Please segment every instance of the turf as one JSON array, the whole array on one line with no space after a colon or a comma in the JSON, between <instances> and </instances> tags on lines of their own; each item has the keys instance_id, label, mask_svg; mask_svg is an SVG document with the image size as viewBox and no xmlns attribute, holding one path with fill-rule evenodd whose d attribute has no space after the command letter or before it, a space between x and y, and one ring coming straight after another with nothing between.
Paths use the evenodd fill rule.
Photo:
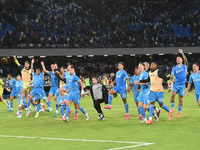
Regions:
<instances>
[{"instance_id":1,"label":"turf","mask_svg":"<svg viewBox=\"0 0 200 150\"><path fill-rule=\"evenodd\" d=\"M25 112L23 112L23 118L19 119L14 118L14 114L17 110L17 100L14 101L14 112L8 112L4 105L0 102L0 135L24 136L31 137L45 137L52 138L75 139L97 140L116 141L144 142L149 143L154 143L153 145L149 145L129 148L129 149L146 150L158 150L162 149L166 150L177 149L199 149L200 145L199 139L200 123L200 110L195 98L194 92L191 92L189 97L184 96L184 102L180 120L177 116L178 101L176 96L174 116L170 122L168 119L168 113L161 109L161 114L159 122L154 121L153 125L140 124L137 118L138 113L133 99L133 93L128 94L128 100L130 112L130 120L125 120L125 109L120 97L114 98L113 97L112 110L106 110L103 108L106 120L102 121L97 121L98 113L94 110L91 98L88 96L81 100L81 104L90 116L90 120L86 121L84 116L79 110L79 116L78 120L74 120L74 110L69 123L57 120L60 116L60 113L57 117L53 117L55 110L54 108L50 113L46 112L40 113L39 118L34 118L35 112L32 112L31 116L25 118ZM135 145L138 144L124 143L118 143L108 142L104 143L100 142L76 141L68 141L52 139L31 138L33 139L22 138L0 137L0 150L7 150L14 149L16 150L26 148L30 150L57 149L55 150L66 149L80 149L84 150L93 149L110 149ZM170 109L170 95L165 90L165 103ZM55 103L53 100L52 105L55 109ZM72 104L72 109L75 109ZM103 103L101 107L105 106Z\"/></svg>"}]
</instances>

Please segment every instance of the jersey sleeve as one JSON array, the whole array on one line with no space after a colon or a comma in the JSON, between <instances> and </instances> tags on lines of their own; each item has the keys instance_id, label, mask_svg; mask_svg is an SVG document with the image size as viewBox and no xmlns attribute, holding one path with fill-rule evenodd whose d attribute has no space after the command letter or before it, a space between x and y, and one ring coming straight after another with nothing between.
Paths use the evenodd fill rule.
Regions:
<instances>
[{"instance_id":1,"label":"jersey sleeve","mask_svg":"<svg viewBox=\"0 0 200 150\"><path fill-rule=\"evenodd\" d=\"M127 79L129 78L127 72L124 72L124 78Z\"/></svg>"},{"instance_id":2,"label":"jersey sleeve","mask_svg":"<svg viewBox=\"0 0 200 150\"><path fill-rule=\"evenodd\" d=\"M2 79L0 79L0 85L4 85L4 83Z\"/></svg>"},{"instance_id":3,"label":"jersey sleeve","mask_svg":"<svg viewBox=\"0 0 200 150\"><path fill-rule=\"evenodd\" d=\"M75 81L80 82L81 81L79 77L77 76L75 76L74 79Z\"/></svg>"},{"instance_id":4,"label":"jersey sleeve","mask_svg":"<svg viewBox=\"0 0 200 150\"><path fill-rule=\"evenodd\" d=\"M133 77L131 77L130 82L132 85L133 83Z\"/></svg>"},{"instance_id":5,"label":"jersey sleeve","mask_svg":"<svg viewBox=\"0 0 200 150\"><path fill-rule=\"evenodd\" d=\"M190 75L189 82L190 83L192 83L193 82L192 75Z\"/></svg>"}]
</instances>

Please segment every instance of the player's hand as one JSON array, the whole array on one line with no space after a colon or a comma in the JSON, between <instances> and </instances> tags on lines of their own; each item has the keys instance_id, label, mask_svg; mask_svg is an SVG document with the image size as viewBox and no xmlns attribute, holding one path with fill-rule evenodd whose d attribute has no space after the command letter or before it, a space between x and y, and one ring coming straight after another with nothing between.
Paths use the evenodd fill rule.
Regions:
<instances>
[{"instance_id":1,"label":"player's hand","mask_svg":"<svg viewBox=\"0 0 200 150\"><path fill-rule=\"evenodd\" d=\"M14 56L13 54L13 58L16 58L15 54Z\"/></svg>"},{"instance_id":2,"label":"player's hand","mask_svg":"<svg viewBox=\"0 0 200 150\"><path fill-rule=\"evenodd\" d=\"M183 50L181 49L177 50L180 52L178 53L183 53Z\"/></svg>"},{"instance_id":3,"label":"player's hand","mask_svg":"<svg viewBox=\"0 0 200 150\"><path fill-rule=\"evenodd\" d=\"M44 64L44 62L42 60L41 63L42 67Z\"/></svg>"},{"instance_id":4,"label":"player's hand","mask_svg":"<svg viewBox=\"0 0 200 150\"><path fill-rule=\"evenodd\" d=\"M55 74L59 74L59 71L55 71Z\"/></svg>"},{"instance_id":5,"label":"player's hand","mask_svg":"<svg viewBox=\"0 0 200 150\"><path fill-rule=\"evenodd\" d=\"M81 94L82 99L83 98L85 94Z\"/></svg>"},{"instance_id":6,"label":"player's hand","mask_svg":"<svg viewBox=\"0 0 200 150\"><path fill-rule=\"evenodd\" d=\"M135 81L134 80L135 85L139 85L139 82Z\"/></svg>"},{"instance_id":7,"label":"player's hand","mask_svg":"<svg viewBox=\"0 0 200 150\"><path fill-rule=\"evenodd\" d=\"M186 95L189 96L189 91L187 91Z\"/></svg>"},{"instance_id":8,"label":"player's hand","mask_svg":"<svg viewBox=\"0 0 200 150\"><path fill-rule=\"evenodd\" d=\"M137 92L140 92L140 89L138 89Z\"/></svg>"},{"instance_id":9,"label":"player's hand","mask_svg":"<svg viewBox=\"0 0 200 150\"><path fill-rule=\"evenodd\" d=\"M130 88L127 88L127 92L130 93Z\"/></svg>"},{"instance_id":10,"label":"player's hand","mask_svg":"<svg viewBox=\"0 0 200 150\"><path fill-rule=\"evenodd\" d=\"M171 83L175 83L175 80L174 79L170 80L173 82Z\"/></svg>"},{"instance_id":11,"label":"player's hand","mask_svg":"<svg viewBox=\"0 0 200 150\"><path fill-rule=\"evenodd\" d=\"M30 61L33 63L35 62L34 58Z\"/></svg>"}]
</instances>

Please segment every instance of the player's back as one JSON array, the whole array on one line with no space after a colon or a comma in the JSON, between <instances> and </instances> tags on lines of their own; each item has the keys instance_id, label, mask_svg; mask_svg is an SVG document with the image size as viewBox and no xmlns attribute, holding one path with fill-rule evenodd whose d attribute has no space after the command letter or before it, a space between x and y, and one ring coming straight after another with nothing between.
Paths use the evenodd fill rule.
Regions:
<instances>
[{"instance_id":1,"label":"player's back","mask_svg":"<svg viewBox=\"0 0 200 150\"><path fill-rule=\"evenodd\" d=\"M51 83L51 87L59 87L59 80L56 76L54 72L50 71L49 71Z\"/></svg>"},{"instance_id":2,"label":"player's back","mask_svg":"<svg viewBox=\"0 0 200 150\"><path fill-rule=\"evenodd\" d=\"M17 80L13 78L12 77L10 81L9 79L10 88L11 87L13 91L14 91L18 90L16 88L16 84Z\"/></svg>"},{"instance_id":3,"label":"player's back","mask_svg":"<svg viewBox=\"0 0 200 150\"><path fill-rule=\"evenodd\" d=\"M42 72L39 74L37 75L34 71L33 74L33 87L43 87L44 85L44 73Z\"/></svg>"},{"instance_id":4,"label":"player's back","mask_svg":"<svg viewBox=\"0 0 200 150\"><path fill-rule=\"evenodd\" d=\"M128 77L128 76L125 70L123 68L122 70L117 72L116 75L116 86L117 86L121 89L126 88L126 80Z\"/></svg>"},{"instance_id":5,"label":"player's back","mask_svg":"<svg viewBox=\"0 0 200 150\"><path fill-rule=\"evenodd\" d=\"M20 92L23 88L23 84L22 80L16 82L16 87L17 93L21 93Z\"/></svg>"},{"instance_id":6,"label":"player's back","mask_svg":"<svg viewBox=\"0 0 200 150\"><path fill-rule=\"evenodd\" d=\"M139 76L134 75L134 76L131 77L131 84L133 84L134 90L136 92L138 88L138 85L135 84L134 81L139 81Z\"/></svg>"},{"instance_id":7,"label":"player's back","mask_svg":"<svg viewBox=\"0 0 200 150\"><path fill-rule=\"evenodd\" d=\"M148 79L148 73L145 71L144 71L140 74L139 79L140 80L144 80ZM141 89L140 92L148 92L150 89L150 85L148 84L146 85L141 85Z\"/></svg>"},{"instance_id":8,"label":"player's back","mask_svg":"<svg viewBox=\"0 0 200 150\"><path fill-rule=\"evenodd\" d=\"M186 82L187 70L187 66L184 64L179 67L177 64L174 68L173 66L172 73L175 77L175 83L173 84L184 84Z\"/></svg>"}]
</instances>

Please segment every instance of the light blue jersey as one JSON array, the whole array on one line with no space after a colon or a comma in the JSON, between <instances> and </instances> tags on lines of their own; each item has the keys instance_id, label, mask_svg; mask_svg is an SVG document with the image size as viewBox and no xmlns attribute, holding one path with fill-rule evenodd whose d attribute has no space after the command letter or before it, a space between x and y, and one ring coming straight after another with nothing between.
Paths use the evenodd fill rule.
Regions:
<instances>
[{"instance_id":1,"label":"light blue jersey","mask_svg":"<svg viewBox=\"0 0 200 150\"><path fill-rule=\"evenodd\" d=\"M33 87L31 92L30 95L32 95L36 98L34 99L41 99L43 94L42 95L44 83L44 73L42 72L39 74L37 75L34 71L33 73Z\"/></svg>"},{"instance_id":2,"label":"light blue jersey","mask_svg":"<svg viewBox=\"0 0 200 150\"><path fill-rule=\"evenodd\" d=\"M134 88L134 93L137 92L138 88L138 85L134 85L136 84L133 82L137 81L135 82L139 81L139 76L134 75L134 76L131 77L130 81L131 85L132 83Z\"/></svg>"},{"instance_id":3,"label":"light blue jersey","mask_svg":"<svg viewBox=\"0 0 200 150\"><path fill-rule=\"evenodd\" d=\"M79 82L81 81L79 77L73 74L73 75L68 77L68 82L70 90L69 89L69 94L80 94L79 86Z\"/></svg>"},{"instance_id":4,"label":"light blue jersey","mask_svg":"<svg viewBox=\"0 0 200 150\"><path fill-rule=\"evenodd\" d=\"M12 91L17 92L16 86L17 80L13 78L10 80L9 81L10 86L12 90Z\"/></svg>"},{"instance_id":5,"label":"light blue jersey","mask_svg":"<svg viewBox=\"0 0 200 150\"><path fill-rule=\"evenodd\" d=\"M175 77L175 84L174 82L175 85L178 84L176 85L181 84L185 84L186 80L187 72L187 67L184 63L183 65L179 67L177 64L175 67L173 67L171 74L173 74Z\"/></svg>"},{"instance_id":6,"label":"light blue jersey","mask_svg":"<svg viewBox=\"0 0 200 150\"><path fill-rule=\"evenodd\" d=\"M33 72L33 87L44 87L44 74L42 71L41 73L37 75L36 72Z\"/></svg>"},{"instance_id":7,"label":"light blue jersey","mask_svg":"<svg viewBox=\"0 0 200 150\"><path fill-rule=\"evenodd\" d=\"M140 91L141 93L145 92L149 92L150 90L150 84L146 84L148 85L141 85L141 90ZM145 71L144 71L140 74L139 79L140 80L144 80L148 79L148 73Z\"/></svg>"},{"instance_id":8,"label":"light blue jersey","mask_svg":"<svg viewBox=\"0 0 200 150\"><path fill-rule=\"evenodd\" d=\"M56 76L54 72L50 71L49 71L51 83L51 87L59 88L59 80Z\"/></svg>"},{"instance_id":9,"label":"light blue jersey","mask_svg":"<svg viewBox=\"0 0 200 150\"><path fill-rule=\"evenodd\" d=\"M66 86L63 87L67 90L65 91L67 91L69 87L69 81L68 83L70 76L70 75L68 71L66 71L63 76L66 80ZM75 71L73 75L76 75Z\"/></svg>"},{"instance_id":10,"label":"light blue jersey","mask_svg":"<svg viewBox=\"0 0 200 150\"><path fill-rule=\"evenodd\" d=\"M16 84L16 90L18 94L21 94L23 87L23 81L21 80L19 81L17 81Z\"/></svg>"},{"instance_id":11,"label":"light blue jersey","mask_svg":"<svg viewBox=\"0 0 200 150\"><path fill-rule=\"evenodd\" d=\"M139 92L137 92L138 88L138 85L135 85L134 81L137 81L135 82L139 81L139 76L134 75L134 76L131 77L130 81L131 85L132 83L134 88L133 94L134 92L134 99L136 104L137 102L137 98L139 94Z\"/></svg>"},{"instance_id":12,"label":"light blue jersey","mask_svg":"<svg viewBox=\"0 0 200 150\"><path fill-rule=\"evenodd\" d=\"M117 72L116 75L116 85L119 89L123 89L126 88L126 80L128 77L127 73L123 68L122 70Z\"/></svg>"},{"instance_id":13,"label":"light blue jersey","mask_svg":"<svg viewBox=\"0 0 200 150\"><path fill-rule=\"evenodd\" d=\"M195 94L198 94L199 96L200 92L200 72L199 70L198 74L192 73L190 76L189 83L192 83L193 81L195 88Z\"/></svg>"}]
</instances>

